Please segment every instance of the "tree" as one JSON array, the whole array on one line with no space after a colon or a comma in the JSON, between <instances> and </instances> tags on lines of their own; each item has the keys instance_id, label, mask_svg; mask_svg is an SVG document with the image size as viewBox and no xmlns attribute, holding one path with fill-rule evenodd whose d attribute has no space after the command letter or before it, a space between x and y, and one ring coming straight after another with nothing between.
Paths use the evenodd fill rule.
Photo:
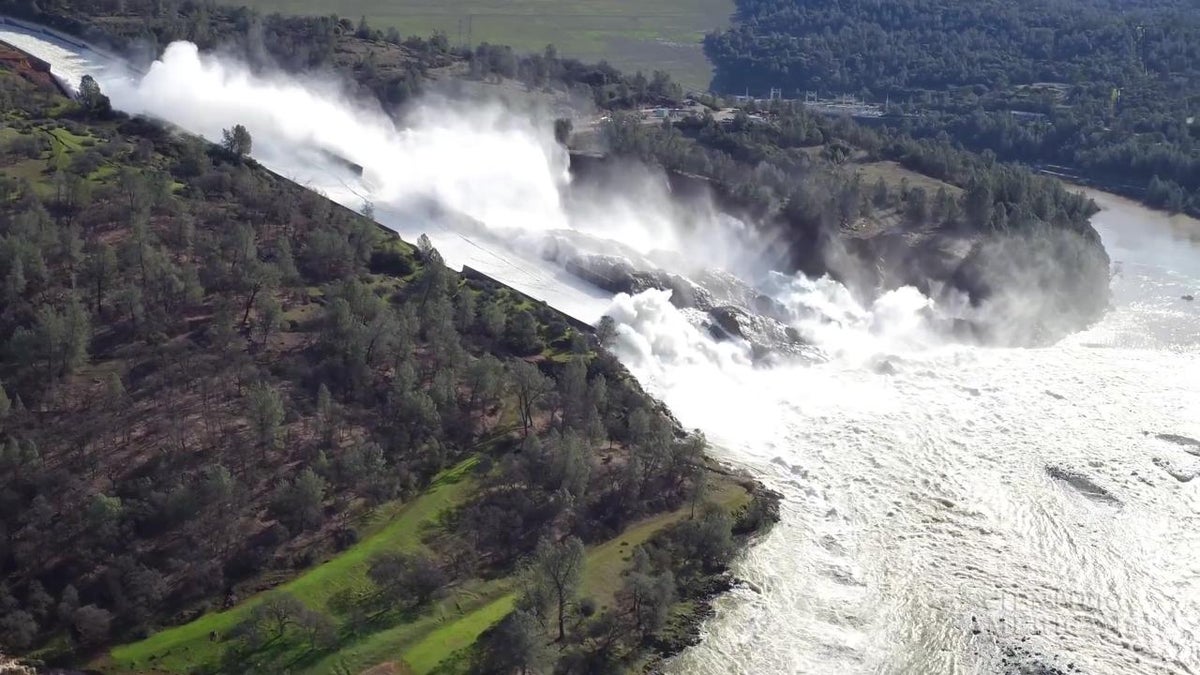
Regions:
<instances>
[{"instance_id":1,"label":"tree","mask_svg":"<svg viewBox=\"0 0 1200 675\"><path fill-rule=\"evenodd\" d=\"M34 617L40 623L44 623L52 618L54 607L54 599L45 589L41 582L35 580L30 583L26 593L25 607Z\"/></svg>"},{"instance_id":2,"label":"tree","mask_svg":"<svg viewBox=\"0 0 1200 675\"><path fill-rule=\"evenodd\" d=\"M379 590L380 596L392 605L400 604L418 607L428 603L447 582L447 578L436 560L426 555L397 552L385 552L374 555L369 561L367 575Z\"/></svg>"},{"instance_id":3,"label":"tree","mask_svg":"<svg viewBox=\"0 0 1200 675\"><path fill-rule=\"evenodd\" d=\"M272 293L260 294L255 302L257 318L256 327L261 345L266 345L270 337L281 325L283 314L282 307Z\"/></svg>"},{"instance_id":4,"label":"tree","mask_svg":"<svg viewBox=\"0 0 1200 675\"><path fill-rule=\"evenodd\" d=\"M80 601L78 593L74 585L68 584L62 591L57 609L57 616L60 622L64 624L68 624L72 621L76 611L80 606Z\"/></svg>"},{"instance_id":5,"label":"tree","mask_svg":"<svg viewBox=\"0 0 1200 675\"><path fill-rule=\"evenodd\" d=\"M310 650L329 648L337 642L337 632L336 627L332 620L325 614L316 610L304 609L294 621L308 641Z\"/></svg>"},{"instance_id":6,"label":"tree","mask_svg":"<svg viewBox=\"0 0 1200 675\"><path fill-rule=\"evenodd\" d=\"M644 638L658 631L666 622L671 607L675 600L675 579L669 570L657 575L652 572L649 558L642 546L635 550L633 568L626 578L622 587L618 592L618 600L633 621L635 628Z\"/></svg>"},{"instance_id":7,"label":"tree","mask_svg":"<svg viewBox=\"0 0 1200 675\"><path fill-rule=\"evenodd\" d=\"M905 199L905 215L913 225L924 225L928 223L930 215L929 211L927 194L924 188L918 187L910 189L907 193Z\"/></svg>"},{"instance_id":8,"label":"tree","mask_svg":"<svg viewBox=\"0 0 1200 675\"><path fill-rule=\"evenodd\" d=\"M889 191L887 184L881 176L877 180L873 188L872 197L871 201L876 208L887 208L890 198Z\"/></svg>"},{"instance_id":9,"label":"tree","mask_svg":"<svg viewBox=\"0 0 1200 675\"><path fill-rule=\"evenodd\" d=\"M108 97L102 93L98 84L91 75L84 75L81 79L77 99L85 112L91 115L102 118L109 116L112 112L111 103Z\"/></svg>"},{"instance_id":10,"label":"tree","mask_svg":"<svg viewBox=\"0 0 1200 675\"><path fill-rule=\"evenodd\" d=\"M536 320L528 310L521 310L512 315L508 321L505 339L508 346L515 354L524 356L542 351L543 346L538 334L538 326Z\"/></svg>"},{"instance_id":11,"label":"tree","mask_svg":"<svg viewBox=\"0 0 1200 675\"><path fill-rule=\"evenodd\" d=\"M711 571L719 569L729 561L734 551L734 542L732 536L733 521L726 509L715 503L705 503L700 518L686 520L677 527L673 535L681 543L686 560L699 564L702 569Z\"/></svg>"},{"instance_id":12,"label":"tree","mask_svg":"<svg viewBox=\"0 0 1200 675\"><path fill-rule=\"evenodd\" d=\"M993 212L993 194L989 185L981 180L976 180L968 188L963 199L963 211L970 225L981 230L986 229L991 221Z\"/></svg>"},{"instance_id":13,"label":"tree","mask_svg":"<svg viewBox=\"0 0 1200 675\"><path fill-rule=\"evenodd\" d=\"M504 309L501 304L493 299L488 299L483 304L478 313L480 330L489 337L495 339L502 336L506 322L506 317Z\"/></svg>"},{"instance_id":14,"label":"tree","mask_svg":"<svg viewBox=\"0 0 1200 675\"><path fill-rule=\"evenodd\" d=\"M504 382L504 368L500 361L490 354L486 354L475 360L468 366L467 379L471 392L467 410L469 414L474 413L477 407L483 412L498 397L502 390Z\"/></svg>"},{"instance_id":15,"label":"tree","mask_svg":"<svg viewBox=\"0 0 1200 675\"><path fill-rule=\"evenodd\" d=\"M265 596L262 601L253 607L247 620L247 627L259 632L269 635L271 639L281 638L286 632L289 626L293 625L308 611L302 602L293 595L285 591L273 591Z\"/></svg>"},{"instance_id":16,"label":"tree","mask_svg":"<svg viewBox=\"0 0 1200 675\"><path fill-rule=\"evenodd\" d=\"M472 672L502 675L509 675L515 671L525 675L532 672L546 672L546 666L552 661L553 655L548 649L537 623L537 618L525 610L517 609L512 612L491 630L482 635Z\"/></svg>"},{"instance_id":17,"label":"tree","mask_svg":"<svg viewBox=\"0 0 1200 675\"><path fill-rule=\"evenodd\" d=\"M323 508L326 490L325 480L319 476L310 468L306 468L292 481L283 483L277 489L271 504L271 514L290 529L311 529L319 526L323 518Z\"/></svg>"},{"instance_id":18,"label":"tree","mask_svg":"<svg viewBox=\"0 0 1200 675\"><path fill-rule=\"evenodd\" d=\"M256 443L262 450L265 456L267 449L274 449L278 443L280 426L284 418L285 414L282 398L276 389L264 382L260 382L249 390L249 415Z\"/></svg>"},{"instance_id":19,"label":"tree","mask_svg":"<svg viewBox=\"0 0 1200 675\"><path fill-rule=\"evenodd\" d=\"M47 364L47 371L50 378L72 373L87 360L91 330L90 319L77 299L72 298L63 312L56 311L53 307L43 306L37 313L35 330L33 337ZM20 342L18 332L14 332L12 340Z\"/></svg>"},{"instance_id":20,"label":"tree","mask_svg":"<svg viewBox=\"0 0 1200 675\"><path fill-rule=\"evenodd\" d=\"M119 497L102 494L94 494L87 504L84 515L89 528L97 537L106 537L111 536L123 517L124 509L122 501Z\"/></svg>"},{"instance_id":21,"label":"tree","mask_svg":"<svg viewBox=\"0 0 1200 675\"><path fill-rule=\"evenodd\" d=\"M517 398L524 436L528 436L534 420L534 414L538 406L554 389L553 382L542 374L536 366L524 361L515 361L512 366L512 387Z\"/></svg>"},{"instance_id":22,"label":"tree","mask_svg":"<svg viewBox=\"0 0 1200 675\"><path fill-rule=\"evenodd\" d=\"M585 556L582 541L576 537L569 537L565 541L556 542L544 537L539 543L531 559L527 564L524 573L528 586L537 589L544 589L547 593L546 597L556 610L558 641L564 640L567 609L573 600L581 581Z\"/></svg>"},{"instance_id":23,"label":"tree","mask_svg":"<svg viewBox=\"0 0 1200 675\"><path fill-rule=\"evenodd\" d=\"M586 432L585 424L589 410L587 368L582 358L573 358L561 372L557 383L562 411L561 427L565 429L569 428Z\"/></svg>"},{"instance_id":24,"label":"tree","mask_svg":"<svg viewBox=\"0 0 1200 675\"><path fill-rule=\"evenodd\" d=\"M7 392L1 381L0 384L0 420L6 419L10 413L12 405Z\"/></svg>"},{"instance_id":25,"label":"tree","mask_svg":"<svg viewBox=\"0 0 1200 675\"><path fill-rule=\"evenodd\" d=\"M224 129L222 132L222 140L221 144L225 151L239 158L249 155L252 150L252 139L250 134L246 128L241 124L237 124L231 129Z\"/></svg>"},{"instance_id":26,"label":"tree","mask_svg":"<svg viewBox=\"0 0 1200 675\"><path fill-rule=\"evenodd\" d=\"M319 433L324 444L331 445L336 434L337 414L331 392L325 384L321 383L318 389L317 402L317 420L319 427Z\"/></svg>"},{"instance_id":27,"label":"tree","mask_svg":"<svg viewBox=\"0 0 1200 675\"><path fill-rule=\"evenodd\" d=\"M5 610L0 612L0 645L4 645L8 649L21 651L31 646L39 631L38 623L30 613L22 610Z\"/></svg>"},{"instance_id":28,"label":"tree","mask_svg":"<svg viewBox=\"0 0 1200 675\"><path fill-rule=\"evenodd\" d=\"M284 286L293 286L301 282L302 278L296 264L290 240L285 235L277 242L275 253L275 265L279 272L279 279Z\"/></svg>"},{"instance_id":29,"label":"tree","mask_svg":"<svg viewBox=\"0 0 1200 675\"><path fill-rule=\"evenodd\" d=\"M17 306L24 302L28 283L24 270L24 264L19 256L12 261L9 272L5 278L4 287L4 293L6 304Z\"/></svg>"},{"instance_id":30,"label":"tree","mask_svg":"<svg viewBox=\"0 0 1200 675\"><path fill-rule=\"evenodd\" d=\"M67 306L64 319L66 331L62 348L63 356L63 367L66 373L70 374L86 363L89 357L88 348L91 337L91 324L89 315L78 299L73 296Z\"/></svg>"},{"instance_id":31,"label":"tree","mask_svg":"<svg viewBox=\"0 0 1200 675\"><path fill-rule=\"evenodd\" d=\"M102 644L108 639L111 627L112 619L111 613L94 605L87 605L75 610L72 619L72 624L76 635L81 643L90 647Z\"/></svg>"},{"instance_id":32,"label":"tree","mask_svg":"<svg viewBox=\"0 0 1200 675\"><path fill-rule=\"evenodd\" d=\"M455 327L459 333L465 334L471 330L476 320L476 309L475 293L468 287L462 287L456 295L455 299L454 318Z\"/></svg>"},{"instance_id":33,"label":"tree","mask_svg":"<svg viewBox=\"0 0 1200 675\"><path fill-rule=\"evenodd\" d=\"M609 347L617 335L617 325L615 320L610 315L603 315L596 327L596 338L600 345L605 348Z\"/></svg>"},{"instance_id":34,"label":"tree","mask_svg":"<svg viewBox=\"0 0 1200 675\"><path fill-rule=\"evenodd\" d=\"M562 145L567 145L571 135L573 127L572 121L567 118L557 118L554 123L554 135L557 142Z\"/></svg>"},{"instance_id":35,"label":"tree","mask_svg":"<svg viewBox=\"0 0 1200 675\"><path fill-rule=\"evenodd\" d=\"M83 275L84 281L94 292L95 312L99 314L102 310L105 293L118 273L119 265L115 250L108 243L102 243L97 246L90 245L83 266Z\"/></svg>"}]
</instances>

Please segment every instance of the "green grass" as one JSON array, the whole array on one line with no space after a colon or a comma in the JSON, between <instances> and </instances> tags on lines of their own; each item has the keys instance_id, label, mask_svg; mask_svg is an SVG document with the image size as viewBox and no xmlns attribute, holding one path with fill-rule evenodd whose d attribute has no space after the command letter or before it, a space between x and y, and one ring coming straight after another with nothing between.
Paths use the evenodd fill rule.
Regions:
<instances>
[{"instance_id":1,"label":"green grass","mask_svg":"<svg viewBox=\"0 0 1200 675\"><path fill-rule=\"evenodd\" d=\"M49 129L48 133L51 140L51 155L50 159L51 165L57 169L66 169L70 163L71 155L84 149L82 143L85 137L74 134L64 129Z\"/></svg>"},{"instance_id":2,"label":"green grass","mask_svg":"<svg viewBox=\"0 0 1200 675\"><path fill-rule=\"evenodd\" d=\"M603 607L611 604L617 591L622 586L624 574L630 567L632 550L666 528L685 519L691 511L686 508L658 515L638 521L616 538L590 548L587 553L580 597L590 597ZM429 633L426 637L401 652L406 663L418 674L430 673L475 642L482 633L505 617L512 609L516 597L510 592ZM739 508L749 501L749 493L735 481L722 479L717 481L710 498L731 510ZM380 658L364 664L369 666L387 659Z\"/></svg>"},{"instance_id":3,"label":"green grass","mask_svg":"<svg viewBox=\"0 0 1200 675\"><path fill-rule=\"evenodd\" d=\"M286 664L290 673L358 673L379 663L403 661L418 674L430 673L462 656L478 637L510 612L515 599L511 579L483 580L473 579L456 586L442 599L416 617L360 635L344 636L336 651L321 655L308 653L299 643L271 656L274 664ZM443 472L423 495L407 504L386 506L374 513L373 524L365 524L363 541L329 561L280 586L314 608L325 610L337 594L366 588L365 562L375 551L419 548L421 534L442 512L465 499L474 485L469 475L477 460L471 459ZM224 637L245 618L262 596L256 596L227 611L208 614L188 624L161 632L143 641L113 649L108 660L93 665L108 671L184 673L216 666L227 643L208 639L211 630ZM635 522L621 536L588 549L581 596L593 598L602 607L611 605L629 567L632 550L666 528L688 517L688 507ZM709 498L734 511L750 499L745 489L731 479L717 478Z\"/></svg>"},{"instance_id":4,"label":"green grass","mask_svg":"<svg viewBox=\"0 0 1200 675\"><path fill-rule=\"evenodd\" d=\"M580 596L593 598L600 608L611 606L617 591L621 588L625 571L629 568L633 550L667 527L683 520L690 516L690 507L684 507L674 511L661 514L639 521L628 528L618 537L595 547L589 551ZM708 498L733 512L748 503L750 496L741 485L723 477L714 477L714 484Z\"/></svg>"},{"instance_id":5,"label":"green grass","mask_svg":"<svg viewBox=\"0 0 1200 675\"><path fill-rule=\"evenodd\" d=\"M455 650L469 645L485 630L511 610L512 596L508 592L508 585L502 581L483 582L473 581L457 589L428 612L414 621L400 624L375 632L349 644L340 645L337 652L326 655L305 668L303 672L315 674L335 672L358 673L382 662L404 660L420 673L428 672ZM419 669L410 659L417 659L423 666Z\"/></svg>"},{"instance_id":6,"label":"green grass","mask_svg":"<svg viewBox=\"0 0 1200 675\"><path fill-rule=\"evenodd\" d=\"M525 52L540 51L548 44L554 44L561 54L594 62L603 59L628 72L666 70L688 88L707 89L712 71L700 46L704 33L726 27L734 10L733 0L608 0L604 2L573 0L352 0L331 5L317 0L225 0L233 4L246 4L266 12L323 15L333 12L354 19L365 15L373 28L384 29L393 25L405 35L427 36L438 30L445 32L453 45L467 42L468 16L470 24L470 43L506 44Z\"/></svg>"},{"instance_id":7,"label":"green grass","mask_svg":"<svg viewBox=\"0 0 1200 675\"><path fill-rule=\"evenodd\" d=\"M457 620L433 631L422 640L403 652L404 659L417 674L429 673L452 654L473 644L483 632L501 620L512 610L516 597L511 594L506 594Z\"/></svg>"},{"instance_id":8,"label":"green grass","mask_svg":"<svg viewBox=\"0 0 1200 675\"><path fill-rule=\"evenodd\" d=\"M403 505L392 505L382 510L379 519L385 524L353 547L280 587L313 608L326 610L331 599L342 593L366 587L366 560L376 552L414 548L420 545L421 533L446 509L458 503L469 494L472 482L467 475L478 460L470 459L442 473L423 495ZM134 671L151 668L167 672L188 672L198 667L218 663L225 643L209 641L210 631L224 637L247 617L250 611L261 599L261 594L226 611L211 613L187 624L160 632L142 641L112 649L110 662L116 671Z\"/></svg>"}]
</instances>

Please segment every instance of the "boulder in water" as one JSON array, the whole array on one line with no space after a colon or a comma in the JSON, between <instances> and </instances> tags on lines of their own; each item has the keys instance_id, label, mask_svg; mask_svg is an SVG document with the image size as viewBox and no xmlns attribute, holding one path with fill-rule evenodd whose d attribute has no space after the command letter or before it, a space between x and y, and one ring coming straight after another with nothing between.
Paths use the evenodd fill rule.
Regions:
<instances>
[{"instance_id":1,"label":"boulder in water","mask_svg":"<svg viewBox=\"0 0 1200 675\"><path fill-rule=\"evenodd\" d=\"M1111 504L1121 504L1120 500L1116 497L1106 488L1098 484L1085 475L1073 470L1057 466L1048 466L1044 469L1049 476L1066 484L1074 489L1084 496L1094 500Z\"/></svg>"},{"instance_id":2,"label":"boulder in water","mask_svg":"<svg viewBox=\"0 0 1200 675\"><path fill-rule=\"evenodd\" d=\"M1185 451L1196 456L1200 456L1200 440L1181 435L1168 433L1162 433L1155 435L1158 439L1178 445L1183 446Z\"/></svg>"},{"instance_id":3,"label":"boulder in water","mask_svg":"<svg viewBox=\"0 0 1200 675\"><path fill-rule=\"evenodd\" d=\"M881 375L894 375L897 371L891 360L884 359L873 367L874 372Z\"/></svg>"},{"instance_id":4,"label":"boulder in water","mask_svg":"<svg viewBox=\"0 0 1200 675\"><path fill-rule=\"evenodd\" d=\"M1200 473L1200 469L1182 467L1163 458L1159 457L1152 458L1153 463L1177 481L1183 483L1189 482L1197 477Z\"/></svg>"}]
</instances>

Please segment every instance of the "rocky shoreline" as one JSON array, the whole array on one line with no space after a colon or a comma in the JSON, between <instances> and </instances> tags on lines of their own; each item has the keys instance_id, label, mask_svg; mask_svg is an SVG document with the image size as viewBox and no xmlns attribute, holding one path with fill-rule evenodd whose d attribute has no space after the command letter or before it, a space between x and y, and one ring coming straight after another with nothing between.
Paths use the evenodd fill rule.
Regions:
<instances>
[{"instance_id":1,"label":"rocky shoreline","mask_svg":"<svg viewBox=\"0 0 1200 675\"><path fill-rule=\"evenodd\" d=\"M761 593L758 588L739 578L727 567L702 578L689 586L690 593L678 600L669 626L649 646L653 651L641 670L646 673L662 673L669 660L703 641L703 625L715 615L715 603L721 597L741 585ZM782 495L766 487L760 482L741 473L718 468L716 471L741 478L752 495L751 502L738 513L734 529L735 541L743 551L754 545L755 541L766 535L780 518L779 511Z\"/></svg>"}]
</instances>

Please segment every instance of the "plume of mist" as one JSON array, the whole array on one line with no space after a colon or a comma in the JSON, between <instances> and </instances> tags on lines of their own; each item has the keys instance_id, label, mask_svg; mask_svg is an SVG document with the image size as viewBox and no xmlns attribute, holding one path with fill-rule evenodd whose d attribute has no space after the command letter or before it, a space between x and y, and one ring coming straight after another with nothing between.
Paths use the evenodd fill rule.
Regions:
<instances>
[{"instance_id":1,"label":"plume of mist","mask_svg":"<svg viewBox=\"0 0 1200 675\"><path fill-rule=\"evenodd\" d=\"M673 200L662 172L628 164L603 180L572 186L567 153L552 137L553 111L538 105L514 105L497 97L478 96L464 100L429 94L410 107L400 123L375 104L365 105L329 76L299 76L251 68L227 56L203 54L191 42L173 42L142 77L111 77L102 83L118 109L160 117L215 142L223 129L242 123L254 137L254 156L270 167L342 198L396 211L417 210L427 215L431 209L463 214L521 249L554 258L584 246L615 242L618 254L653 255L658 264L695 267L731 264L738 249L722 236L745 228L699 199L682 205ZM325 152L363 167L362 177L354 176ZM571 233L574 246L560 249L552 233Z\"/></svg>"},{"instance_id":2,"label":"plume of mist","mask_svg":"<svg viewBox=\"0 0 1200 675\"><path fill-rule=\"evenodd\" d=\"M254 156L268 166L319 188L343 203L371 203L382 220L410 237L415 226L429 232L436 245L472 246L464 237L486 237L561 265L574 256L596 251L688 274L707 267L727 268L760 287L790 312L789 323L804 338L832 354L857 356L942 343L934 320L949 311L985 312L948 293L936 303L909 286L873 298L856 297L835 281L766 274L755 229L722 213L704 195L678 198L662 171L629 162L607 165L586 180L572 179L566 150L553 139L551 111L478 98L465 101L431 94L410 107L400 123L376 104L364 105L334 79L255 70L227 57L201 54L194 44L172 43L142 77L107 77L102 83L118 109L160 117L215 142L223 129L242 123L254 137ZM710 361L719 365L748 365L746 345L721 345L695 327L695 321L670 305L668 292L652 291L633 297L620 295L609 310L619 322L625 353L667 362ZM1015 295L992 295L1005 298L1007 313L1026 289ZM510 261L500 273L526 274ZM362 167L361 177L346 167L346 160Z\"/></svg>"}]
</instances>

